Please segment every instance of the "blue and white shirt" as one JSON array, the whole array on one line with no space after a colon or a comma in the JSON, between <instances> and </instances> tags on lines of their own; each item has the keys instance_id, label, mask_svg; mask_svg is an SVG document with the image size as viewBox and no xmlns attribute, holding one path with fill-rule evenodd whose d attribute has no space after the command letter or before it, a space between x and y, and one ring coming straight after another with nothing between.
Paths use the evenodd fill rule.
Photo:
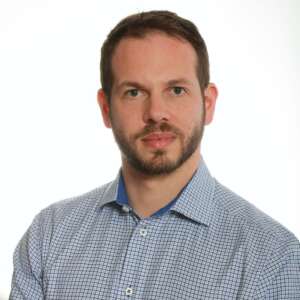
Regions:
<instances>
[{"instance_id":1,"label":"blue and white shirt","mask_svg":"<svg viewBox=\"0 0 300 300\"><path fill-rule=\"evenodd\" d=\"M296 237L278 223L213 179L203 161L188 184L167 210L141 220L128 205L117 199L119 189L120 175L112 182L81 196L53 204L38 214L18 245L14 255L14 269L10 299L50 299L64 300L113 299L163 299L203 299L207 300L230 299L300 299L300 244Z\"/></svg>"}]
</instances>

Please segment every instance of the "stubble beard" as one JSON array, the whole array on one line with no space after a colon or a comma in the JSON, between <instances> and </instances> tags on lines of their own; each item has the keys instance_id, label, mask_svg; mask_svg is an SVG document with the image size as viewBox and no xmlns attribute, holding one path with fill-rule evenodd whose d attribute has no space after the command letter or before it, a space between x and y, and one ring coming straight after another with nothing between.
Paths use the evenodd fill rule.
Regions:
<instances>
[{"instance_id":1,"label":"stubble beard","mask_svg":"<svg viewBox=\"0 0 300 300\"><path fill-rule=\"evenodd\" d=\"M185 140L184 134L177 128L167 123L153 124L148 125L140 132L131 137L127 138L122 129L118 128L112 118L112 128L114 135L116 141L123 156L133 168L145 175L151 176L155 176L167 174L170 174L184 164L192 155L197 149L201 141L204 130L203 117L199 124L194 127L190 135ZM168 156L167 150L159 149L152 152L152 157L148 159L143 158L142 154L140 154L135 146L136 140L143 137L152 132L172 132L180 142L180 151L176 159L171 160Z\"/></svg>"}]
</instances>

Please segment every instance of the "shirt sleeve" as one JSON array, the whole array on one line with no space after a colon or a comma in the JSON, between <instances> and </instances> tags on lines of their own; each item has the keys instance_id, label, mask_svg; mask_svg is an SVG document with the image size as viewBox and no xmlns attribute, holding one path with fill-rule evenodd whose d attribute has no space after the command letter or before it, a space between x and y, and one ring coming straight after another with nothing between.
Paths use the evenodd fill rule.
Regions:
<instances>
[{"instance_id":1,"label":"shirt sleeve","mask_svg":"<svg viewBox=\"0 0 300 300\"><path fill-rule=\"evenodd\" d=\"M272 254L270 259L266 265L264 272L263 271L264 275L261 279L259 283L258 294L258 299L282 300L286 299L290 300L295 299L300 299L300 245L299 241L295 237L293 239L286 243L280 245Z\"/></svg>"},{"instance_id":2,"label":"shirt sleeve","mask_svg":"<svg viewBox=\"0 0 300 300\"><path fill-rule=\"evenodd\" d=\"M40 215L38 215L33 222L17 246L14 255L14 267L12 280L11 291L9 299L12 300L30 300L37 300L44 299L42 285L42 278L41 255L42 250L41 247L42 242L41 237Z\"/></svg>"}]
</instances>

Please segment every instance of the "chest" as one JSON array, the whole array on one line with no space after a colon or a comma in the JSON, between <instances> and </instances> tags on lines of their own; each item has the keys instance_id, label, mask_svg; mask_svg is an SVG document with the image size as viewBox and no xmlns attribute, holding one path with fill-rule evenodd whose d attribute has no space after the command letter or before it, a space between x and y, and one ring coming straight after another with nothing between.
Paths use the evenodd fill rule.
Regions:
<instances>
[{"instance_id":1,"label":"chest","mask_svg":"<svg viewBox=\"0 0 300 300\"><path fill-rule=\"evenodd\" d=\"M253 299L257 277L260 266L259 261L255 262L238 236L232 234L216 233L208 227L173 217L166 219L141 220L138 224L128 216L121 222L112 217L102 222L89 222L85 224L64 243L52 248L48 256L43 281L47 299L164 299Z\"/></svg>"}]
</instances>

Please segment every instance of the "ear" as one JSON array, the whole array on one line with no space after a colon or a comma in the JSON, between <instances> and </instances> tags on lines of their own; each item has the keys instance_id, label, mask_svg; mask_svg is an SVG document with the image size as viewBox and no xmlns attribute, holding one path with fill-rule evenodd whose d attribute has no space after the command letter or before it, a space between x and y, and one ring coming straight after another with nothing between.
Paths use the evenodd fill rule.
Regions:
<instances>
[{"instance_id":1,"label":"ear","mask_svg":"<svg viewBox=\"0 0 300 300\"><path fill-rule=\"evenodd\" d=\"M205 112L205 125L207 125L211 123L212 122L215 110L216 100L217 100L218 92L216 85L210 82L204 92L204 96Z\"/></svg>"},{"instance_id":2,"label":"ear","mask_svg":"<svg viewBox=\"0 0 300 300\"><path fill-rule=\"evenodd\" d=\"M108 102L108 100L103 90L104 89L99 89L97 95L97 101L100 107L102 115L102 118L104 123L107 128L111 128L110 111L110 106Z\"/></svg>"}]
</instances>

